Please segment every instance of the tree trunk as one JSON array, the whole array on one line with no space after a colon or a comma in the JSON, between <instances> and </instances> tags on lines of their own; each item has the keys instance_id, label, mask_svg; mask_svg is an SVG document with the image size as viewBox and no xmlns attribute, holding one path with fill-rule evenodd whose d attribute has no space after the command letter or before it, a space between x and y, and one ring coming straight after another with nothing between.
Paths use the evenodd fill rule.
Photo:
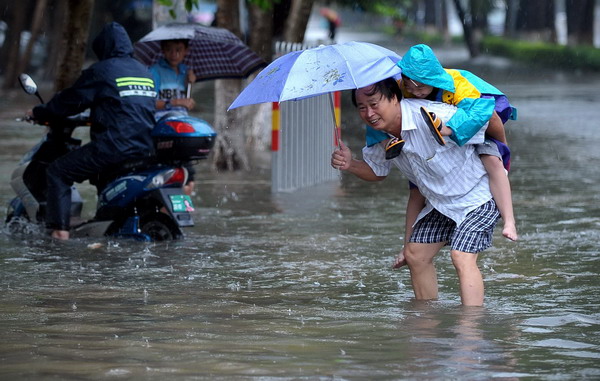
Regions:
<instances>
[{"instance_id":1,"label":"tree trunk","mask_svg":"<svg viewBox=\"0 0 600 381\"><path fill-rule=\"evenodd\" d=\"M541 41L545 42L556 43L555 16L554 1L540 0L530 0L526 1L520 1L517 15L516 26L520 38L532 41Z\"/></svg>"},{"instance_id":2,"label":"tree trunk","mask_svg":"<svg viewBox=\"0 0 600 381\"><path fill-rule=\"evenodd\" d=\"M55 91L59 91L69 86L71 86L80 74L85 60L85 52L90 22L90 18L93 5L93 0L68 0L68 14L63 31L63 46L66 46L55 81Z\"/></svg>"},{"instance_id":3,"label":"tree trunk","mask_svg":"<svg viewBox=\"0 0 600 381\"><path fill-rule=\"evenodd\" d=\"M314 1L315 0L292 0L292 4L284 34L285 41L301 43L303 42L306 29Z\"/></svg>"},{"instance_id":4,"label":"tree trunk","mask_svg":"<svg viewBox=\"0 0 600 381\"><path fill-rule=\"evenodd\" d=\"M516 22L519 5L519 0L506 0L506 11L504 29L504 37L515 38L516 36Z\"/></svg>"},{"instance_id":5,"label":"tree trunk","mask_svg":"<svg viewBox=\"0 0 600 381\"><path fill-rule=\"evenodd\" d=\"M292 0L281 0L279 1L273 2L273 40L277 41L279 40L283 40L287 23L287 20L290 13L291 4Z\"/></svg>"},{"instance_id":6,"label":"tree trunk","mask_svg":"<svg viewBox=\"0 0 600 381\"><path fill-rule=\"evenodd\" d=\"M63 56L65 47L63 44L63 30L62 25L64 22L64 17L67 12L67 0L53 0L48 9L49 17L47 25L49 29L46 33L48 37L48 46L51 47L47 51L46 63L43 78L47 80L55 79L58 70L59 60Z\"/></svg>"},{"instance_id":7,"label":"tree trunk","mask_svg":"<svg viewBox=\"0 0 600 381\"><path fill-rule=\"evenodd\" d=\"M245 124L239 115L239 110L225 111L241 91L241 79L221 79L215 81L215 121L214 126L218 134L213 151L212 162L213 167L218 170L248 170L250 166L244 142L245 141L244 130ZM225 27L236 35L241 36L239 17L239 8L237 0L218 0L217 26Z\"/></svg>"},{"instance_id":8,"label":"tree trunk","mask_svg":"<svg viewBox=\"0 0 600 381\"><path fill-rule=\"evenodd\" d=\"M273 30L273 8L271 7L264 9L255 4L250 4L249 7L250 34L249 39L249 47L267 62L271 61L273 54L273 46L272 42Z\"/></svg>"},{"instance_id":9,"label":"tree trunk","mask_svg":"<svg viewBox=\"0 0 600 381\"><path fill-rule=\"evenodd\" d=\"M20 1L22 2L12 4L7 6L9 14L9 16L6 20L8 28L7 29L3 46L0 64L7 63L2 71L4 75L3 89L9 89L14 88L17 84L17 77L20 73L19 71L21 32L26 29L27 21L27 11L29 3L27 0Z\"/></svg>"},{"instance_id":10,"label":"tree trunk","mask_svg":"<svg viewBox=\"0 0 600 381\"><path fill-rule=\"evenodd\" d=\"M424 24L424 29L426 32L443 34L443 25L442 14L443 1L433 0L424 0L424 16L423 20Z\"/></svg>"},{"instance_id":11,"label":"tree trunk","mask_svg":"<svg viewBox=\"0 0 600 381\"><path fill-rule=\"evenodd\" d=\"M44 14L46 10L47 6L47 0L37 0L35 8L34 15L31 27L31 34L23 55L22 55L19 66L19 71L24 72L28 70L29 63L30 63L34 45L35 45L44 21Z\"/></svg>"},{"instance_id":12,"label":"tree trunk","mask_svg":"<svg viewBox=\"0 0 600 381\"><path fill-rule=\"evenodd\" d=\"M236 79L221 79L215 81L215 126L218 135L216 140L212 159L213 167L218 170L246 170L250 169L249 161L245 147L245 139L244 130L246 126L246 121L240 117L240 110L236 109L227 112L225 111L237 96L241 90L241 81Z\"/></svg>"},{"instance_id":13,"label":"tree trunk","mask_svg":"<svg viewBox=\"0 0 600 381\"><path fill-rule=\"evenodd\" d=\"M473 42L477 49L479 55L482 41L484 36L488 31L489 27L488 20L488 15L491 10L490 2L487 0L469 0L469 8L473 38Z\"/></svg>"},{"instance_id":14,"label":"tree trunk","mask_svg":"<svg viewBox=\"0 0 600 381\"><path fill-rule=\"evenodd\" d=\"M594 12L595 0L567 0L566 3L567 29L567 45L577 45L582 44L593 45L594 17Z\"/></svg>"},{"instance_id":15,"label":"tree trunk","mask_svg":"<svg viewBox=\"0 0 600 381\"><path fill-rule=\"evenodd\" d=\"M249 47L263 58L267 63L271 62L273 55L273 20L274 12L272 6L266 7L262 7L255 4L249 4L249 22L250 26ZM270 105L253 105L239 108L240 119L247 123L246 132L246 143L249 148L254 149L265 149L269 147L270 143L270 135L271 123L265 122L267 115ZM257 71L242 82L245 84L250 83L260 71Z\"/></svg>"},{"instance_id":16,"label":"tree trunk","mask_svg":"<svg viewBox=\"0 0 600 381\"><path fill-rule=\"evenodd\" d=\"M443 36L446 43L450 43L451 41L451 37L450 32L448 26L448 9L446 0L441 2L439 2L438 6L440 10L441 16L441 28L440 32Z\"/></svg>"},{"instance_id":17,"label":"tree trunk","mask_svg":"<svg viewBox=\"0 0 600 381\"><path fill-rule=\"evenodd\" d=\"M453 0L460 20L463 26L464 38L466 44L470 54L470 58L474 58L478 56L480 52L479 46L474 36L471 23L467 17L464 7L462 5L460 0Z\"/></svg>"}]
</instances>

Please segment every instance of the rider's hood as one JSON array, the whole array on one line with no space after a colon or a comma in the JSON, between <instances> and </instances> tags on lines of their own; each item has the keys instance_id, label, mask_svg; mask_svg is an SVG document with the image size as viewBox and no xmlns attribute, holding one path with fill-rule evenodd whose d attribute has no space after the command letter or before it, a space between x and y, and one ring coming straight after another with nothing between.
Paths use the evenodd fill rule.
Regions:
<instances>
[{"instance_id":1,"label":"rider's hood","mask_svg":"<svg viewBox=\"0 0 600 381\"><path fill-rule=\"evenodd\" d=\"M431 48L424 44L419 44L411 47L397 64L402 69L402 74L415 81L430 86L452 92L455 92L455 88L454 81L451 75L446 72L434 54Z\"/></svg>"},{"instance_id":2,"label":"rider's hood","mask_svg":"<svg viewBox=\"0 0 600 381\"><path fill-rule=\"evenodd\" d=\"M123 26L115 22L113 22L106 25L94 40L92 45L94 53L95 53L99 60L102 60L114 57L131 56L133 53L133 47L129 37Z\"/></svg>"}]
</instances>

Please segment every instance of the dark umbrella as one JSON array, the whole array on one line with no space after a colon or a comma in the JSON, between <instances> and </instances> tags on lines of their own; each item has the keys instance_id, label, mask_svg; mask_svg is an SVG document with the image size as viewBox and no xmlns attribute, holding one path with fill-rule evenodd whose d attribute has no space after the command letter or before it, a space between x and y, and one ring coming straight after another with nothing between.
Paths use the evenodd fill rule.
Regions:
<instances>
[{"instance_id":1,"label":"dark umbrella","mask_svg":"<svg viewBox=\"0 0 600 381\"><path fill-rule=\"evenodd\" d=\"M183 62L190 68L193 69L198 81L202 80L228 78L245 78L253 72L266 65L266 62L255 53L236 36L228 30L221 28L209 27L196 24L170 24L158 28L146 35L134 45L134 56L143 63L149 66L155 63L162 57L160 40L189 39L189 51Z\"/></svg>"}]
</instances>

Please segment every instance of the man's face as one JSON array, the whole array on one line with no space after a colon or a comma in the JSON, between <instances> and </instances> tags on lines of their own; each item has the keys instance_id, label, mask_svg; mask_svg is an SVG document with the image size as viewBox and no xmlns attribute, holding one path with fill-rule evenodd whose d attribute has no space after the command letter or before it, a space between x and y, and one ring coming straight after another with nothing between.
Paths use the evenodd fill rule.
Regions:
<instances>
[{"instance_id":1,"label":"man's face","mask_svg":"<svg viewBox=\"0 0 600 381\"><path fill-rule=\"evenodd\" d=\"M372 95L368 95L373 91L373 85L357 90L355 96L356 97L357 109L362 120L374 129L391 133L399 132L400 124L400 109L398 101L395 97L389 100L378 92Z\"/></svg>"},{"instance_id":2,"label":"man's face","mask_svg":"<svg viewBox=\"0 0 600 381\"><path fill-rule=\"evenodd\" d=\"M183 42L167 42L163 47L163 54L166 60L171 67L175 67L181 63L186 55L188 50Z\"/></svg>"},{"instance_id":3,"label":"man's face","mask_svg":"<svg viewBox=\"0 0 600 381\"><path fill-rule=\"evenodd\" d=\"M433 91L433 87L429 86L406 77L403 77L404 88L416 98L423 99L427 97Z\"/></svg>"}]
</instances>

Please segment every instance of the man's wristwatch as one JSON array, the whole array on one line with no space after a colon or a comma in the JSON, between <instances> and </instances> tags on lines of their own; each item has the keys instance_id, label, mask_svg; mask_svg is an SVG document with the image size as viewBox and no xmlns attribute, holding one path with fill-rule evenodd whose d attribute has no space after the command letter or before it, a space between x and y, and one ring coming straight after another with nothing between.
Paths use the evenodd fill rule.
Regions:
<instances>
[{"instance_id":1,"label":"man's wristwatch","mask_svg":"<svg viewBox=\"0 0 600 381\"><path fill-rule=\"evenodd\" d=\"M172 108L171 102L170 100L166 100L164 105L164 109L169 110Z\"/></svg>"}]
</instances>

